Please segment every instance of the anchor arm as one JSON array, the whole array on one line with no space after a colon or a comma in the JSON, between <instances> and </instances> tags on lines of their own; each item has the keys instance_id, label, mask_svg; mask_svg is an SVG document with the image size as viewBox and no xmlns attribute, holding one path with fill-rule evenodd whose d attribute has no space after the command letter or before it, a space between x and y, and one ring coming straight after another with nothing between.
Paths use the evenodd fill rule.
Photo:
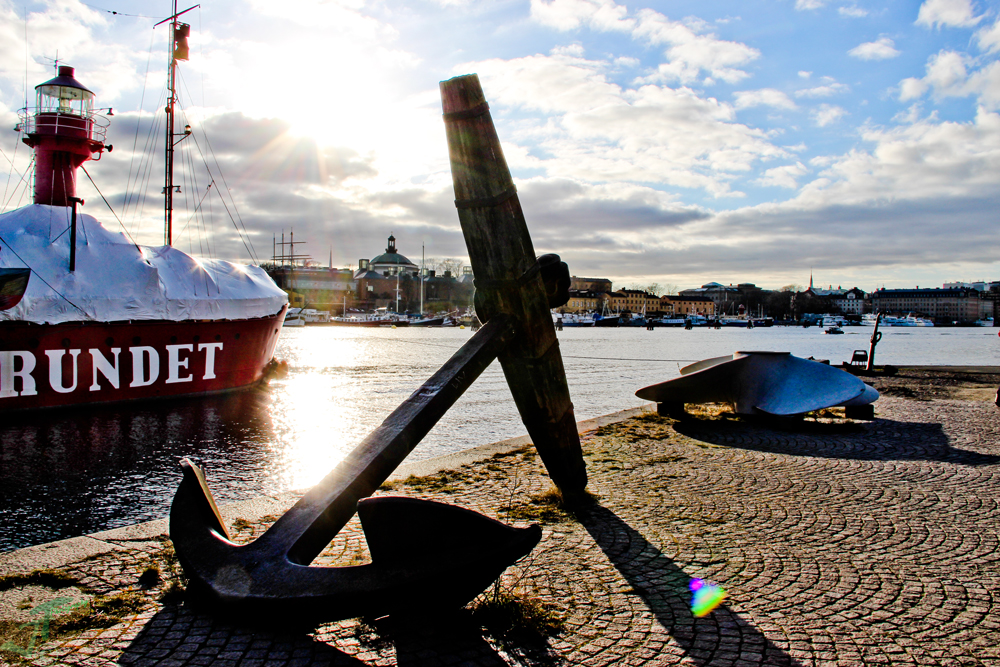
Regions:
<instances>
[{"instance_id":1,"label":"anchor arm","mask_svg":"<svg viewBox=\"0 0 1000 667\"><path fill-rule=\"evenodd\" d=\"M428 380L394 411L329 474L309 491L259 538L249 545L238 546L231 542L200 470L188 462L184 462L184 479L175 496L170 513L170 533L179 559L193 584L223 600L239 599L232 591L231 572L240 572L240 580L255 581L255 588L271 591L282 588L274 579L281 573L298 572L290 576L300 583L307 577L340 578L334 573L319 574L306 567L347 523L357 510L359 500L371 495L380 486L442 416L515 337L517 329L510 317L498 316L485 325Z\"/></svg>"}]
</instances>

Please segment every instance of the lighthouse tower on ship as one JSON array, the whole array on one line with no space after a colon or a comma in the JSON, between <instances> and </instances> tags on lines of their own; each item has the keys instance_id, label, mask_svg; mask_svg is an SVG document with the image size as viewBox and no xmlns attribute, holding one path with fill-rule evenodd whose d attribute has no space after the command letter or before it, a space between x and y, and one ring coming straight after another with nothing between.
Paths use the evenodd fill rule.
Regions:
<instances>
[{"instance_id":1,"label":"lighthouse tower on ship","mask_svg":"<svg viewBox=\"0 0 1000 667\"><path fill-rule=\"evenodd\" d=\"M36 109L32 115L25 114L24 122L26 134L22 141L35 150L34 204L70 207L76 199L76 170L86 161L99 159L105 147L104 141L108 122L107 118L94 112L94 93L74 78L74 67L59 66L57 77L36 86Z\"/></svg>"}]
</instances>

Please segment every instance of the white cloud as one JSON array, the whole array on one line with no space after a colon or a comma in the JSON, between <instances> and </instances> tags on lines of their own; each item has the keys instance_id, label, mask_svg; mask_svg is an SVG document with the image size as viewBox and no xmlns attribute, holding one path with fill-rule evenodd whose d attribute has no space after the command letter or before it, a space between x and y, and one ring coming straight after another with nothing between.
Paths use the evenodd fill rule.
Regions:
<instances>
[{"instance_id":1,"label":"white cloud","mask_svg":"<svg viewBox=\"0 0 1000 667\"><path fill-rule=\"evenodd\" d=\"M808 79L811 77L812 73L811 71L804 71L804 70L798 72L798 76L803 79Z\"/></svg>"},{"instance_id":2,"label":"white cloud","mask_svg":"<svg viewBox=\"0 0 1000 667\"><path fill-rule=\"evenodd\" d=\"M921 6L915 23L930 28L937 26L956 27L971 27L977 24L982 20L983 16L976 17L970 0L926 0Z\"/></svg>"},{"instance_id":3,"label":"white cloud","mask_svg":"<svg viewBox=\"0 0 1000 667\"><path fill-rule=\"evenodd\" d=\"M846 93L850 91L850 87L845 84L839 83L830 83L830 84L807 89L800 90L795 92L796 97L818 98L823 97L829 97L834 95Z\"/></svg>"},{"instance_id":4,"label":"white cloud","mask_svg":"<svg viewBox=\"0 0 1000 667\"><path fill-rule=\"evenodd\" d=\"M797 179L809 172L808 168L799 161L793 165L787 165L766 170L761 177L754 181L757 185L794 189L798 187Z\"/></svg>"},{"instance_id":5,"label":"white cloud","mask_svg":"<svg viewBox=\"0 0 1000 667\"><path fill-rule=\"evenodd\" d=\"M881 200L888 194L897 199L923 199L931 197L997 196L996 174L1000 172L1000 114L980 109L973 123L939 122L928 119L904 126L886 129L868 128L861 137L875 146L871 151L853 150L841 157L819 176L828 179L830 184L813 190L806 198L832 203L839 201L844 203Z\"/></svg>"},{"instance_id":6,"label":"white cloud","mask_svg":"<svg viewBox=\"0 0 1000 667\"><path fill-rule=\"evenodd\" d=\"M842 6L838 8L838 13L842 16L850 18L862 18L868 15L868 11L855 5L849 6L851 7Z\"/></svg>"},{"instance_id":7,"label":"white cloud","mask_svg":"<svg viewBox=\"0 0 1000 667\"><path fill-rule=\"evenodd\" d=\"M643 79L647 84L667 81L694 82L706 71L709 77L732 83L745 79L749 74L739 68L760 57L759 51L742 43L718 39L714 33L708 32L711 25L695 17L682 21L674 21L654 10L642 9L634 17L630 17L626 6L617 4L612 0L531 0L531 17L538 22L561 31L577 30L583 27L606 32L627 32L635 39L659 46L665 44L667 62L660 64L656 73Z\"/></svg>"},{"instance_id":8,"label":"white cloud","mask_svg":"<svg viewBox=\"0 0 1000 667\"><path fill-rule=\"evenodd\" d=\"M826 0L796 0L795 9L798 10L809 10L818 9L822 7L826 4Z\"/></svg>"},{"instance_id":9,"label":"white cloud","mask_svg":"<svg viewBox=\"0 0 1000 667\"><path fill-rule=\"evenodd\" d=\"M635 20L626 18L627 8L623 5L618 5L612 0L531 0L531 17L540 23L562 31L574 30L584 26L601 31L619 31L630 32L635 26Z\"/></svg>"},{"instance_id":10,"label":"white cloud","mask_svg":"<svg viewBox=\"0 0 1000 667\"><path fill-rule=\"evenodd\" d=\"M814 110L811 115L816 125L820 127L824 127L837 121L849 112L838 106L826 104L822 104L819 109Z\"/></svg>"},{"instance_id":11,"label":"white cloud","mask_svg":"<svg viewBox=\"0 0 1000 667\"><path fill-rule=\"evenodd\" d=\"M1000 19L991 26L984 28L976 33L975 37L980 49L988 53L992 53L996 51L1000 50Z\"/></svg>"},{"instance_id":12,"label":"white cloud","mask_svg":"<svg viewBox=\"0 0 1000 667\"><path fill-rule=\"evenodd\" d=\"M701 97L690 89L646 85L633 89L623 89L607 80L605 63L561 56L535 56L506 61L488 60L461 66L464 71L478 71L493 103L547 114L547 118L533 125L520 125L523 139L538 145L547 158L536 157L536 168L544 168L547 175L592 183L623 181L661 184L703 190L714 196L740 195L728 185L735 176L748 172L761 160L788 157L786 151L771 144L765 133L735 122L735 109L714 99Z\"/></svg>"},{"instance_id":13,"label":"white cloud","mask_svg":"<svg viewBox=\"0 0 1000 667\"><path fill-rule=\"evenodd\" d=\"M895 47L893 40L887 37L882 37L876 41L863 43L848 51L848 55L864 60L882 60L896 57L901 54Z\"/></svg>"},{"instance_id":14,"label":"white cloud","mask_svg":"<svg viewBox=\"0 0 1000 667\"><path fill-rule=\"evenodd\" d=\"M737 109L742 109L760 106L768 106L780 109L784 109L793 110L797 108L795 104L785 93L775 89L759 89L761 90L741 91L734 93L736 100L735 105Z\"/></svg>"}]
</instances>

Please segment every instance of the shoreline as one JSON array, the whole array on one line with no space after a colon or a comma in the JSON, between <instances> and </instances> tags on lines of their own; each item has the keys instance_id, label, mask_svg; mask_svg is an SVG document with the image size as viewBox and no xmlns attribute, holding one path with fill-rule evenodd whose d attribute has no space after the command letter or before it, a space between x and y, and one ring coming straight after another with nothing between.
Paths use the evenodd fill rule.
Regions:
<instances>
[{"instance_id":1,"label":"shoreline","mask_svg":"<svg viewBox=\"0 0 1000 667\"><path fill-rule=\"evenodd\" d=\"M58 568L83 559L133 548L140 543L152 543L158 536L168 534L168 517L22 548L0 553L0 577L40 569ZM418 461L400 464L386 482L398 482L412 475L419 477L429 476L487 459L497 454L506 453L531 444L530 436L524 435ZM268 515L282 513L308 489L299 489L272 496L266 495L220 505L219 509L224 519L230 523L238 519L255 522ZM653 403L577 422L578 432L582 433L655 410Z\"/></svg>"},{"instance_id":2,"label":"shoreline","mask_svg":"<svg viewBox=\"0 0 1000 667\"><path fill-rule=\"evenodd\" d=\"M35 563L31 569L56 567L81 559L115 551L125 545L152 540L156 536L168 533L167 526L168 518L158 519L35 545L0 553L0 576L23 571L28 563ZM502 452L508 452L532 443L529 436L523 435L469 448L461 451L403 464L388 478L387 482L399 481L409 476L428 476L474 463ZM859 376L862 380L874 386L887 396L896 395L913 398L913 393L895 391L905 378L907 371L932 375L943 374L1000 375L1000 366L984 365L908 365L897 367L900 375L889 377ZM252 521L275 512L283 513L306 489L297 489L272 496L266 495L219 505L224 519L230 522L240 517ZM630 408L577 422L579 434L641 414L656 411L655 403L647 403L641 406Z\"/></svg>"},{"instance_id":3,"label":"shoreline","mask_svg":"<svg viewBox=\"0 0 1000 667\"><path fill-rule=\"evenodd\" d=\"M344 619L289 628L270 619L249 625L208 610L186 594L164 519L0 554L0 629L26 649L11 657L18 665L216 665L230 667L344 664L365 667L412 665L697 665L702 666L999 664L1000 516L1000 411L993 403L1000 367L907 367L892 376L868 378L882 387L874 420L847 420L836 408L813 413L801 420L765 420L733 414L719 405L691 406L680 421L655 414L651 404L579 422L592 501L570 509L559 504L539 458L524 436L401 466L378 492L447 502L514 525L539 524L543 538L529 556L507 569L495 586L454 615L420 614L420 618ZM237 545L256 539L298 496L284 494L233 503L220 508ZM312 565L346 567L371 560L359 521L353 517ZM109 618L54 616L43 628L32 616L46 605L83 605L130 604ZM693 617L689 584L694 578L724 586L727 598L707 618ZM536 621L515 631L488 613L498 594ZM10 633L16 625L37 628L30 644ZM13 575L44 567L50 583Z\"/></svg>"}]
</instances>

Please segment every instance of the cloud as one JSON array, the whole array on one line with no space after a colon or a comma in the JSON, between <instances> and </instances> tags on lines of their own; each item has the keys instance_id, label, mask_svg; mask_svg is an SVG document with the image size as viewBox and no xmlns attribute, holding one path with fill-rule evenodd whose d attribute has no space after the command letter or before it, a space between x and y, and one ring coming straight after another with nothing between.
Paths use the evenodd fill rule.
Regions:
<instances>
[{"instance_id":1,"label":"cloud","mask_svg":"<svg viewBox=\"0 0 1000 667\"><path fill-rule=\"evenodd\" d=\"M970 73L969 67L976 67L980 61L954 51L943 50L929 58L926 67L926 75L921 78L908 78L901 81L899 97L902 102L917 99L930 92L935 99L976 96L978 104L990 109L1000 108L1000 61L992 61Z\"/></svg>"},{"instance_id":2,"label":"cloud","mask_svg":"<svg viewBox=\"0 0 1000 667\"><path fill-rule=\"evenodd\" d=\"M761 56L758 50L741 43L718 39L714 33L708 32L708 24L698 19L691 19L684 22L673 21L664 15L651 9L643 9L630 17L626 6L617 4L611 0L531 0L531 16L537 22L564 32L584 28L605 32L624 32L630 34L632 38L656 46L666 45L666 62L659 65L655 74L647 77L642 81L649 83L676 81L687 83L696 81L704 71L712 78L734 83L749 76L740 68Z\"/></svg>"},{"instance_id":3,"label":"cloud","mask_svg":"<svg viewBox=\"0 0 1000 667\"><path fill-rule=\"evenodd\" d=\"M798 187L797 179L810 171L800 161L795 164L772 168L765 171L761 177L754 182L758 185L794 189Z\"/></svg>"},{"instance_id":4,"label":"cloud","mask_svg":"<svg viewBox=\"0 0 1000 667\"><path fill-rule=\"evenodd\" d=\"M895 47L893 40L887 37L882 37L876 41L863 43L847 52L850 56L863 60L883 60L896 57L901 54Z\"/></svg>"},{"instance_id":5,"label":"cloud","mask_svg":"<svg viewBox=\"0 0 1000 667\"><path fill-rule=\"evenodd\" d=\"M812 10L821 8L826 4L826 0L796 0L795 7L796 10Z\"/></svg>"},{"instance_id":6,"label":"cloud","mask_svg":"<svg viewBox=\"0 0 1000 667\"><path fill-rule=\"evenodd\" d=\"M855 5L849 6L851 7L844 6L838 7L838 13L842 16L850 18L861 18L868 16L869 12Z\"/></svg>"},{"instance_id":7,"label":"cloud","mask_svg":"<svg viewBox=\"0 0 1000 667\"><path fill-rule=\"evenodd\" d=\"M506 61L490 60L461 66L465 71L478 70L493 104L531 112L544 112L546 119L529 125L521 124L512 141L524 140L537 145L533 166L552 176L593 183L628 181L702 189L715 196L732 195L728 182L760 161L788 155L769 141L766 133L735 122L734 108L713 98L703 98L691 89L649 85L624 89L606 80L607 63L557 55L538 55Z\"/></svg>"},{"instance_id":8,"label":"cloud","mask_svg":"<svg viewBox=\"0 0 1000 667\"><path fill-rule=\"evenodd\" d=\"M844 84L834 82L823 86L800 90L795 92L796 97L818 98L823 97L829 97L834 95L846 93L850 91L850 87Z\"/></svg>"},{"instance_id":9,"label":"cloud","mask_svg":"<svg viewBox=\"0 0 1000 667\"><path fill-rule=\"evenodd\" d=\"M976 33L975 38L978 44L979 48L988 53L993 53L1000 50L1000 19L991 26L984 28Z\"/></svg>"},{"instance_id":10,"label":"cloud","mask_svg":"<svg viewBox=\"0 0 1000 667\"><path fill-rule=\"evenodd\" d=\"M622 5L618 5L612 0L531 0L531 17L538 22L561 31L575 30L585 26L598 31L618 31L629 32L634 29L635 20L626 18L627 8Z\"/></svg>"},{"instance_id":11,"label":"cloud","mask_svg":"<svg viewBox=\"0 0 1000 667\"><path fill-rule=\"evenodd\" d=\"M738 109L750 108L760 106L769 106L774 108L792 110L798 108L795 104L785 93L775 89L768 88L748 91L740 91L733 93L736 100L735 107Z\"/></svg>"},{"instance_id":12,"label":"cloud","mask_svg":"<svg viewBox=\"0 0 1000 667\"><path fill-rule=\"evenodd\" d=\"M639 21L634 32L635 36L643 38L654 44L669 44L666 55L669 61L660 65L656 76L647 78L648 82L677 80L685 84L696 80L701 71L706 71L712 77L734 84L750 75L740 68L761 57L758 50L741 43L719 39L712 33L698 34L695 29L682 23L671 21L665 16L649 9L639 11ZM697 28L704 27L698 23Z\"/></svg>"},{"instance_id":13,"label":"cloud","mask_svg":"<svg viewBox=\"0 0 1000 667\"><path fill-rule=\"evenodd\" d=\"M980 22L985 16L976 17L970 0L926 0L921 6L915 23L929 28L938 27L972 27Z\"/></svg>"},{"instance_id":14,"label":"cloud","mask_svg":"<svg viewBox=\"0 0 1000 667\"><path fill-rule=\"evenodd\" d=\"M820 127L824 127L837 121L849 112L838 106L826 104L822 104L819 109L814 110L811 115L816 125Z\"/></svg>"}]
</instances>

